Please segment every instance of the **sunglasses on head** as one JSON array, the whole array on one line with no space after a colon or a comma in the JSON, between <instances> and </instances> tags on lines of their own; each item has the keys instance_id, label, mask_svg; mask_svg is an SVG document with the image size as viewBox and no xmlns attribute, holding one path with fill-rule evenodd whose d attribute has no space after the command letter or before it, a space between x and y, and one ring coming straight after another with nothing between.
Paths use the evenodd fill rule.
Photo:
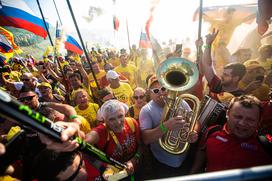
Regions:
<instances>
[{"instance_id":1,"label":"sunglasses on head","mask_svg":"<svg viewBox=\"0 0 272 181\"><path fill-rule=\"evenodd\" d=\"M161 91L163 92L167 90L166 89L165 87L160 87L162 88L157 88L151 89L152 92L156 94L160 93L158 92Z\"/></svg>"},{"instance_id":2,"label":"sunglasses on head","mask_svg":"<svg viewBox=\"0 0 272 181\"><path fill-rule=\"evenodd\" d=\"M36 96L34 95L33 96L29 96L20 98L17 99L21 102L30 101L32 101L32 99Z\"/></svg>"},{"instance_id":3,"label":"sunglasses on head","mask_svg":"<svg viewBox=\"0 0 272 181\"><path fill-rule=\"evenodd\" d=\"M142 99L146 96L142 95L140 96L133 96L134 99L139 100L137 99Z\"/></svg>"}]
</instances>

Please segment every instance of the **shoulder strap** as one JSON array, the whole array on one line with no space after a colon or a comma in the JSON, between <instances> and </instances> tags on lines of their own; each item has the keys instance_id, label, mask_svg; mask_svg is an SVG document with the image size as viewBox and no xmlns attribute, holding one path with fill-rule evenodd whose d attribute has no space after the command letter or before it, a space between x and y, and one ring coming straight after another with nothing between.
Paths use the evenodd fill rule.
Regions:
<instances>
[{"instance_id":1,"label":"shoulder strap","mask_svg":"<svg viewBox=\"0 0 272 181\"><path fill-rule=\"evenodd\" d=\"M133 133L134 131L135 133L135 126L133 120L133 118L127 117L125 119L129 126Z\"/></svg>"},{"instance_id":2,"label":"shoulder strap","mask_svg":"<svg viewBox=\"0 0 272 181\"><path fill-rule=\"evenodd\" d=\"M217 131L222 129L222 126L220 125L214 125L216 126L212 126L209 130L208 128L208 131L206 135L207 138L213 133Z\"/></svg>"}]
</instances>

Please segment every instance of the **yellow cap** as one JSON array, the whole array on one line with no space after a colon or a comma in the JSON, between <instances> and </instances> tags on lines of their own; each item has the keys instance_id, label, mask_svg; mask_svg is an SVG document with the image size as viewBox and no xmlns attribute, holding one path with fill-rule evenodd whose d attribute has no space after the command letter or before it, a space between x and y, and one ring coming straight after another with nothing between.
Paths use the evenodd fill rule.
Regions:
<instances>
[{"instance_id":1,"label":"yellow cap","mask_svg":"<svg viewBox=\"0 0 272 181\"><path fill-rule=\"evenodd\" d=\"M46 87L47 87L51 89L52 89L52 87L49 83L45 82L43 82L39 84L38 87L43 87L41 86Z\"/></svg>"}]
</instances>

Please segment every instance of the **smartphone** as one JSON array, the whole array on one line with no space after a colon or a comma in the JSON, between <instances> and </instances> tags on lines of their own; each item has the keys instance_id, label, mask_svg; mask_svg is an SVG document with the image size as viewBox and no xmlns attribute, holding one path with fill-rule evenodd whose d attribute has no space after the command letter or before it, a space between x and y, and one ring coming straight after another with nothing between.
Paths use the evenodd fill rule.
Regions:
<instances>
[{"instance_id":1,"label":"smartphone","mask_svg":"<svg viewBox=\"0 0 272 181\"><path fill-rule=\"evenodd\" d=\"M255 80L258 81L263 82L264 78L264 76L257 76Z\"/></svg>"},{"instance_id":2,"label":"smartphone","mask_svg":"<svg viewBox=\"0 0 272 181\"><path fill-rule=\"evenodd\" d=\"M182 51L182 44L176 44L175 54L176 53L180 53L181 55Z\"/></svg>"}]
</instances>

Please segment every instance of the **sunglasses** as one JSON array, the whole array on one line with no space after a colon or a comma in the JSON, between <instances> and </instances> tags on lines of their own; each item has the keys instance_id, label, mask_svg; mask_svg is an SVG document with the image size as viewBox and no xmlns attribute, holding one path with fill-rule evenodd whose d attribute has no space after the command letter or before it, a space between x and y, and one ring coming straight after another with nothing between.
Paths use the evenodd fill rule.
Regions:
<instances>
[{"instance_id":1,"label":"sunglasses","mask_svg":"<svg viewBox=\"0 0 272 181\"><path fill-rule=\"evenodd\" d=\"M162 88L157 88L151 89L152 92L156 94L160 93L158 92L161 91L163 92L167 90L166 89L165 87L160 87Z\"/></svg>"},{"instance_id":2,"label":"sunglasses","mask_svg":"<svg viewBox=\"0 0 272 181\"><path fill-rule=\"evenodd\" d=\"M30 79L20 79L23 81L30 81Z\"/></svg>"},{"instance_id":3,"label":"sunglasses","mask_svg":"<svg viewBox=\"0 0 272 181\"><path fill-rule=\"evenodd\" d=\"M146 96L142 95L140 96L133 96L134 99L139 100L137 99L142 99Z\"/></svg>"},{"instance_id":4,"label":"sunglasses","mask_svg":"<svg viewBox=\"0 0 272 181\"><path fill-rule=\"evenodd\" d=\"M29 96L20 98L17 99L21 102L29 101L27 102L34 100L32 99L36 96L34 94L33 96Z\"/></svg>"}]
</instances>

